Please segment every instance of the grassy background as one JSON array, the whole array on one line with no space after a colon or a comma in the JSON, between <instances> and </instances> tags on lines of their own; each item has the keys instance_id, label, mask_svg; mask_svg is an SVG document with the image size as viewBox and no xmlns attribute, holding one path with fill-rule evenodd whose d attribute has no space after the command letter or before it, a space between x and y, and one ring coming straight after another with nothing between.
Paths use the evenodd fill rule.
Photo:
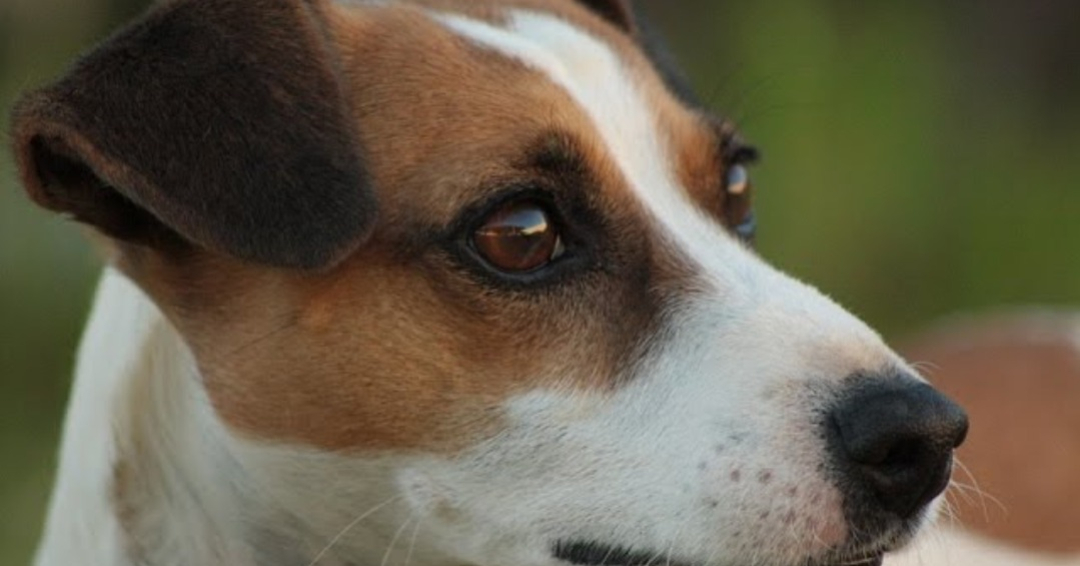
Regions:
<instances>
[{"instance_id":1,"label":"grassy background","mask_svg":"<svg viewBox=\"0 0 1080 566\"><path fill-rule=\"evenodd\" d=\"M1014 305L1043 304L1073 306L1080 302L1080 33L1080 3L1064 0L908 1L777 0L740 2L650 0L643 3L669 38L701 93L714 107L737 119L766 156L756 175L763 253L779 265L822 287L891 337L901 336L944 314ZM0 153L0 564L26 564L36 541L49 488L75 344L99 264L74 226L31 207L16 185L7 151ZM0 130L7 131L6 111L17 92L55 76L72 57L142 6L135 0L0 0Z\"/></svg>"}]
</instances>

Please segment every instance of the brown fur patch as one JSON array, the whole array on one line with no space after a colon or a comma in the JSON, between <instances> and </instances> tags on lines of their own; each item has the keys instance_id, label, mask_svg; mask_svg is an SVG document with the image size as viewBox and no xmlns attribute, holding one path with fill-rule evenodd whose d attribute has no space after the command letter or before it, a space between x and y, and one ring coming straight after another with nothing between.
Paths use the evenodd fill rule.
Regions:
<instances>
[{"instance_id":1,"label":"brown fur patch","mask_svg":"<svg viewBox=\"0 0 1080 566\"><path fill-rule=\"evenodd\" d=\"M259 437L299 441L331 449L456 448L502 427L501 404L511 395L544 388L606 390L628 376L660 319L664 286L685 276L679 264L647 234L648 218L628 189L586 116L547 77L453 35L414 8L341 8L332 15L347 87L364 146L372 149L365 160L380 202L380 222L368 244L331 273L318 276L267 271L214 258L195 258L184 265L145 263L143 277L195 347L210 395L220 415L235 428ZM462 213L510 187L532 187L551 197L589 257L562 279L529 287L502 286L457 254L453 233Z\"/></svg>"},{"instance_id":2,"label":"brown fur patch","mask_svg":"<svg viewBox=\"0 0 1080 566\"><path fill-rule=\"evenodd\" d=\"M913 342L905 351L912 361L933 363L929 374L936 386L960 403L967 410L972 424L969 436L958 456L982 489L994 499L984 499L969 490L955 490L950 498L965 526L1000 540L1044 551L1080 551L1080 505L1080 399L1080 354L1075 341L1080 332L1080 324L1063 324L1064 320L1044 319L1006 318L978 321L929 335ZM960 469L954 479L968 485L973 481Z\"/></svg>"},{"instance_id":3,"label":"brown fur patch","mask_svg":"<svg viewBox=\"0 0 1080 566\"><path fill-rule=\"evenodd\" d=\"M542 74L449 32L416 6L371 4L327 6L317 2L318 28L332 43L334 73L359 147L364 148L364 176L378 203L379 217L364 245L323 273L283 270L194 247L186 254L163 254L158 246L121 245L119 263L157 302L194 349L208 393L219 415L236 430L255 437L298 442L335 450L418 449L452 451L503 427L501 408L508 397L533 390L572 389L604 393L629 378L663 320L664 300L692 277L685 261L652 230L652 220L632 194L594 126L568 95ZM518 0L498 3L554 12L612 45L645 91L681 179L695 191L707 191L719 174L708 120L676 100L633 38L574 1ZM502 278L473 257L466 242L470 223L492 202L516 192L539 197L556 209L570 255L546 276L525 281ZM431 0L421 3L498 21L501 11L486 4ZM273 63L285 67L306 62L283 57Z\"/></svg>"}]
</instances>

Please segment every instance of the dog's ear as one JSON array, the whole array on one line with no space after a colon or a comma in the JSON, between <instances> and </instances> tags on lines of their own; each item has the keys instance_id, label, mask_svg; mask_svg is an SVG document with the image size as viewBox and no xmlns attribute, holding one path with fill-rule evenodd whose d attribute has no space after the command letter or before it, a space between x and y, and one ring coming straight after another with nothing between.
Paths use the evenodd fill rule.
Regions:
<instances>
[{"instance_id":1,"label":"dog's ear","mask_svg":"<svg viewBox=\"0 0 1080 566\"><path fill-rule=\"evenodd\" d=\"M579 3L618 27L630 33L635 33L637 25L633 7L630 0L578 0Z\"/></svg>"},{"instance_id":2,"label":"dog's ear","mask_svg":"<svg viewBox=\"0 0 1080 566\"><path fill-rule=\"evenodd\" d=\"M61 81L23 97L13 112L13 141L22 180L32 199L45 208L69 214L116 239L151 246L195 246L270 266L315 269L330 267L360 244L375 224L375 199L362 164L361 150L338 77L335 55L320 0L168 0L80 60Z\"/></svg>"}]
</instances>

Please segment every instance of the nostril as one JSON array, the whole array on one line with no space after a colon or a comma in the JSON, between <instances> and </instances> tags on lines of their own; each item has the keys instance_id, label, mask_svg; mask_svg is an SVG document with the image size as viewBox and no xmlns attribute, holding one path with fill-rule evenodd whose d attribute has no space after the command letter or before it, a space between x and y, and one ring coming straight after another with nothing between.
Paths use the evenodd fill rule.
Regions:
<instances>
[{"instance_id":1,"label":"nostril","mask_svg":"<svg viewBox=\"0 0 1080 566\"><path fill-rule=\"evenodd\" d=\"M835 425L843 441L846 454L851 461L858 464L875 467L887 468L902 467L916 461L926 450L924 439L917 437L901 437L876 428L866 421L856 419L853 423L864 423L860 430L853 430L851 426Z\"/></svg>"},{"instance_id":2,"label":"nostril","mask_svg":"<svg viewBox=\"0 0 1080 566\"><path fill-rule=\"evenodd\" d=\"M926 449L921 441L917 439L902 439L884 451L884 456L877 461L865 462L883 469L897 469L909 467L913 465L917 465L918 461L925 456Z\"/></svg>"},{"instance_id":3,"label":"nostril","mask_svg":"<svg viewBox=\"0 0 1080 566\"><path fill-rule=\"evenodd\" d=\"M938 451L920 439L904 439L897 442L883 452L884 456L872 461L860 461L859 465L867 478L876 496L883 501L893 503L894 510L898 510L901 515L908 515L941 492L946 487L948 479L951 474L951 451Z\"/></svg>"}]
</instances>

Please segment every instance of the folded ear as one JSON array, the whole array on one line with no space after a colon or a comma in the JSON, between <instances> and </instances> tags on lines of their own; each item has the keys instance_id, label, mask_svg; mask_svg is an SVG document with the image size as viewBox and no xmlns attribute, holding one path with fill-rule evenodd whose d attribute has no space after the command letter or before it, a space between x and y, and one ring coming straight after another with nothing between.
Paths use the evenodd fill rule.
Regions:
<instances>
[{"instance_id":1,"label":"folded ear","mask_svg":"<svg viewBox=\"0 0 1080 566\"><path fill-rule=\"evenodd\" d=\"M45 208L69 214L114 238L145 245L194 245L246 260L275 266L314 269L331 266L362 243L375 221L375 201L361 162L361 151L339 80L333 48L319 0L176 0L165 2L84 57L59 82L26 96L14 107L13 136L20 175L30 196Z\"/></svg>"}]
</instances>

